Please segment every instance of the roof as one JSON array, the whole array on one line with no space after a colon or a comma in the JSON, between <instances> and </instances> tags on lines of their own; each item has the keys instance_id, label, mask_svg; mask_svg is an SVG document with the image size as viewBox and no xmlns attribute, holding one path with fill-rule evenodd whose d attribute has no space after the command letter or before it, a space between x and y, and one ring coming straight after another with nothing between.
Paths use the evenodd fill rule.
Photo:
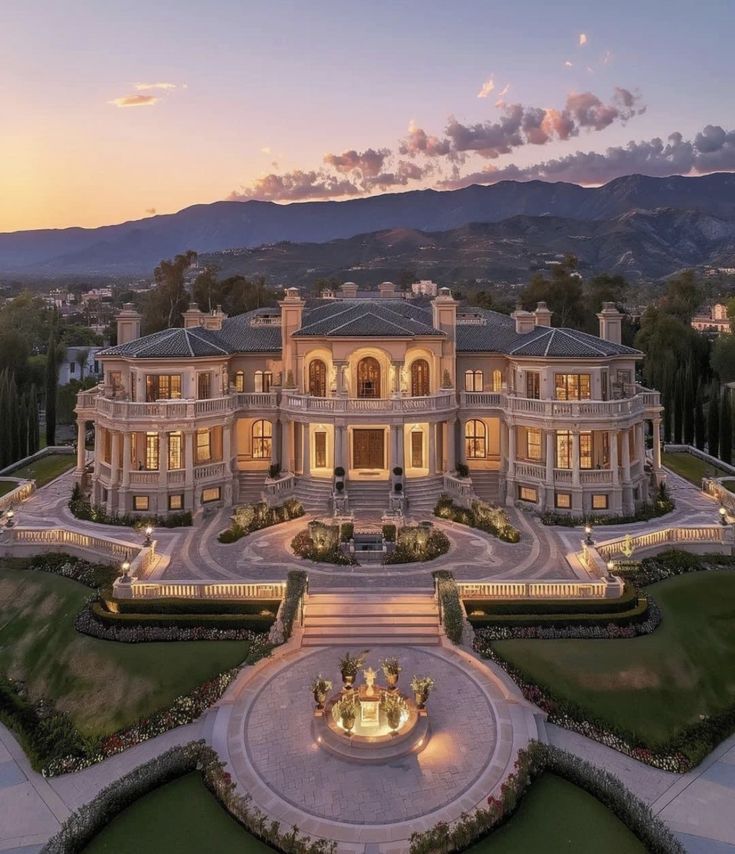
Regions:
<instances>
[{"instance_id":1,"label":"roof","mask_svg":"<svg viewBox=\"0 0 735 854\"><path fill-rule=\"evenodd\" d=\"M526 333L516 333L514 319L490 310L472 309L471 315L458 316L456 339L458 352L495 352L512 356L532 356L550 358L596 358L622 355L641 356L641 352L633 348L605 340L590 334L569 328L538 326Z\"/></svg>"},{"instance_id":2,"label":"roof","mask_svg":"<svg viewBox=\"0 0 735 854\"><path fill-rule=\"evenodd\" d=\"M443 332L433 327L432 311L422 305L416 305L402 299L377 298L372 300L358 299L348 299L311 302L305 307L301 329L294 333L294 337L391 337L444 336Z\"/></svg>"},{"instance_id":3,"label":"roof","mask_svg":"<svg viewBox=\"0 0 735 854\"><path fill-rule=\"evenodd\" d=\"M106 356L119 355L136 358L169 358L199 356L217 356L226 355L231 352L220 339L218 332L197 327L188 329L178 328L163 330L102 351L101 355Z\"/></svg>"}]
</instances>

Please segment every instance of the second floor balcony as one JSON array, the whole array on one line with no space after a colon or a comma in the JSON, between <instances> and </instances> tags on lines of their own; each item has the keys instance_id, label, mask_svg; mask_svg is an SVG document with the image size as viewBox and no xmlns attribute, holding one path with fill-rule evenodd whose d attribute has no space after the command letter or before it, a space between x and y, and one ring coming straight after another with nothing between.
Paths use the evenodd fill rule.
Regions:
<instances>
[{"instance_id":1,"label":"second floor balcony","mask_svg":"<svg viewBox=\"0 0 735 854\"><path fill-rule=\"evenodd\" d=\"M416 397L396 396L389 398L380 398L364 397L352 398L344 396L321 397L284 391L281 404L282 408L294 412L340 414L346 413L354 415L401 414L443 412L451 410L457 406L456 394L452 389L434 394Z\"/></svg>"}]
</instances>

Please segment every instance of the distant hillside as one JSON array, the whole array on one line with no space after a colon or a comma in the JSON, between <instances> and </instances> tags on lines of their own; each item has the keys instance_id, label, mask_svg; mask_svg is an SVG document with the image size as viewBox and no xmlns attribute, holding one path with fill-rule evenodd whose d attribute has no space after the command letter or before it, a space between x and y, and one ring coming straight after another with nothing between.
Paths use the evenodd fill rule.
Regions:
<instances>
[{"instance_id":1,"label":"distant hillside","mask_svg":"<svg viewBox=\"0 0 735 854\"><path fill-rule=\"evenodd\" d=\"M570 251L577 256L583 271L620 273L631 279L659 279L684 268L708 265L735 266L735 219L727 220L696 212L661 209L650 211L632 211L610 220L587 221L549 216L540 217L516 216L499 223L475 223L446 231L423 231L411 229L389 229L323 243L282 243L251 249L242 249L204 255L201 262L217 264L223 276L239 273L248 276L263 275L275 284L308 285L318 278L332 276L366 285L397 278L402 271L414 271L418 276L444 283L473 279L501 281L525 281L531 271Z\"/></svg>"},{"instance_id":2,"label":"distant hillside","mask_svg":"<svg viewBox=\"0 0 735 854\"><path fill-rule=\"evenodd\" d=\"M535 244L538 217L550 217L560 223L567 219L580 223L613 220L634 211L664 208L710 216L719 220L735 220L735 174L721 173L696 178L625 176L599 188L583 188L573 184L507 181L491 186L474 186L450 192L414 191L339 202L313 202L283 205L266 202L219 202L187 208L177 213L93 229L42 230L0 234L0 274L67 275L133 275L150 273L159 260L190 248L202 253L288 241L317 243L390 229L404 229L435 232L453 230L469 223L499 223L511 219L509 239L528 239ZM533 229L526 235L518 230L525 223ZM575 225L576 233L587 230ZM618 246L621 255L628 250Z\"/></svg>"}]
</instances>

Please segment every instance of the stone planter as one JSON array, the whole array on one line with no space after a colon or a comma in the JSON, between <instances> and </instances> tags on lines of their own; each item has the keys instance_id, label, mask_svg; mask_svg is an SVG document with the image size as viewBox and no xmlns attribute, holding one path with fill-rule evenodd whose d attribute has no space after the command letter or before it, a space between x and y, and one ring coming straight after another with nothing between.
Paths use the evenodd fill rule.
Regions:
<instances>
[{"instance_id":1,"label":"stone planter","mask_svg":"<svg viewBox=\"0 0 735 854\"><path fill-rule=\"evenodd\" d=\"M400 674L395 674L385 673L386 683L389 691L396 691L399 675Z\"/></svg>"},{"instance_id":2,"label":"stone planter","mask_svg":"<svg viewBox=\"0 0 735 854\"><path fill-rule=\"evenodd\" d=\"M355 674L346 674L342 673L343 685L346 690L351 690L353 689L356 676Z\"/></svg>"},{"instance_id":3,"label":"stone planter","mask_svg":"<svg viewBox=\"0 0 735 854\"><path fill-rule=\"evenodd\" d=\"M324 704L327 698L327 694L326 691L319 691L315 690L313 693L314 700L316 704L318 710L324 710Z\"/></svg>"}]
</instances>

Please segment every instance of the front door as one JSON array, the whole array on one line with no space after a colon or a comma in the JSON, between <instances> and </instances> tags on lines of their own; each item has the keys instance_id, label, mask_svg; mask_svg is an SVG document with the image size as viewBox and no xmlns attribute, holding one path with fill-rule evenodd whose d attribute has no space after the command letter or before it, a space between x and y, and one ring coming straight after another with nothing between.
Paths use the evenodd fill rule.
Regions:
<instances>
[{"instance_id":1,"label":"front door","mask_svg":"<svg viewBox=\"0 0 735 854\"><path fill-rule=\"evenodd\" d=\"M380 429L354 429L353 434L353 469L382 469L384 465L384 431Z\"/></svg>"}]
</instances>

